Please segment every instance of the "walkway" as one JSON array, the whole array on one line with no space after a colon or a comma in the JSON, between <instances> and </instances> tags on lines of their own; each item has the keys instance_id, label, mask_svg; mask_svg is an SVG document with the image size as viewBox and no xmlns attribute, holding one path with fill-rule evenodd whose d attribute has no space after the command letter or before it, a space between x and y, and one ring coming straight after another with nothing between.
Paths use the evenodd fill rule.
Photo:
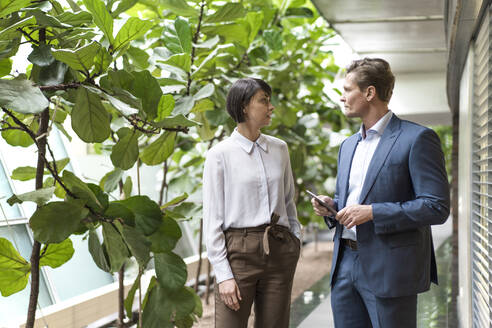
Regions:
<instances>
[{"instance_id":1,"label":"walkway","mask_svg":"<svg viewBox=\"0 0 492 328\"><path fill-rule=\"evenodd\" d=\"M447 291L450 284L449 270L451 261L450 256L451 249L449 239L452 233L452 218L450 217L445 224L432 227L434 244L436 251L436 256L438 263L438 270L440 282L439 286L432 285L431 290L418 296L418 328L434 327L443 328L447 327ZM329 274L306 291L293 302L291 313L291 328L334 328L331 308L329 278ZM331 233L321 236L322 239L329 240Z\"/></svg>"}]
</instances>

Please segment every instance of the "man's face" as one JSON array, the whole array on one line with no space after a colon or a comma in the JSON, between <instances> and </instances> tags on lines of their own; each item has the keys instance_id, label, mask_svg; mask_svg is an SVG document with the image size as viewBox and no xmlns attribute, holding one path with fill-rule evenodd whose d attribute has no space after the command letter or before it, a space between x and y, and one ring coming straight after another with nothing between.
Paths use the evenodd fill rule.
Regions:
<instances>
[{"instance_id":1,"label":"man's face","mask_svg":"<svg viewBox=\"0 0 492 328\"><path fill-rule=\"evenodd\" d=\"M369 107L369 102L367 101L366 94L367 89L362 91L358 86L356 82L356 75L353 71L346 76L343 87L344 91L340 100L344 103L345 113L346 117L363 117L367 111Z\"/></svg>"}]
</instances>

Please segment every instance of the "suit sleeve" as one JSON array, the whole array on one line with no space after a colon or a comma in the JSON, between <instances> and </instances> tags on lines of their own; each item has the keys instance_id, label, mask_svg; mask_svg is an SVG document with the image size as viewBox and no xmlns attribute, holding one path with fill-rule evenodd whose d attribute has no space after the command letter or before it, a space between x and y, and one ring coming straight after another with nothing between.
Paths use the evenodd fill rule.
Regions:
<instances>
[{"instance_id":1,"label":"suit sleeve","mask_svg":"<svg viewBox=\"0 0 492 328\"><path fill-rule=\"evenodd\" d=\"M440 141L436 133L430 129L426 129L416 136L409 153L408 164L411 182L415 195L415 199L409 201L393 203L391 202L372 204L375 232L379 234L386 234L415 229L422 226L444 223L448 218L450 210L450 204L449 185L445 168L444 157L441 147Z\"/></svg>"}]
</instances>

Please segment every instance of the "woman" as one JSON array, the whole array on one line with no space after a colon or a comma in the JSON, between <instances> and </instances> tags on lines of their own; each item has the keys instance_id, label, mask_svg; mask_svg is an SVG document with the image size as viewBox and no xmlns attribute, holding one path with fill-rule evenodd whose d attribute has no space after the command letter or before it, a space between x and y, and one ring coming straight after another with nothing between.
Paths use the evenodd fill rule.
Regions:
<instances>
[{"instance_id":1,"label":"woman","mask_svg":"<svg viewBox=\"0 0 492 328\"><path fill-rule=\"evenodd\" d=\"M270 124L274 108L270 101L271 87L261 79L243 78L234 83L227 96L227 111L238 125L230 137L211 148L207 153L203 178L203 208L208 258L213 266L216 278L215 328L237 328L246 327L252 304L255 303L255 327L268 328L280 328L289 326L290 301L293 278L300 251L300 226L297 217L294 200L294 185L288 151L286 143L274 137L261 134L260 129Z\"/></svg>"}]
</instances>

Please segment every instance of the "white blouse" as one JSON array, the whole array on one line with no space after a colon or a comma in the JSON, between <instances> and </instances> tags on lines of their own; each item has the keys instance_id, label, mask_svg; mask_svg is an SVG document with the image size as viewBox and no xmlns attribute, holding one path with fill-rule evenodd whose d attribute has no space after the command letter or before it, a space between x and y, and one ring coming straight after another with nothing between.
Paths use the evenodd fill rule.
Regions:
<instances>
[{"instance_id":1,"label":"white blouse","mask_svg":"<svg viewBox=\"0 0 492 328\"><path fill-rule=\"evenodd\" d=\"M295 190L287 144L283 141L277 138L263 134L254 142L241 135L236 129L230 137L217 144L207 152L203 176L203 209L204 227L208 257L214 269L217 283L234 278L227 257L227 251L225 245L224 231L231 227L237 228L254 227L270 223L270 216L274 212L281 216L278 223L287 227L300 239L300 226L297 216L294 200Z\"/></svg>"}]
</instances>

